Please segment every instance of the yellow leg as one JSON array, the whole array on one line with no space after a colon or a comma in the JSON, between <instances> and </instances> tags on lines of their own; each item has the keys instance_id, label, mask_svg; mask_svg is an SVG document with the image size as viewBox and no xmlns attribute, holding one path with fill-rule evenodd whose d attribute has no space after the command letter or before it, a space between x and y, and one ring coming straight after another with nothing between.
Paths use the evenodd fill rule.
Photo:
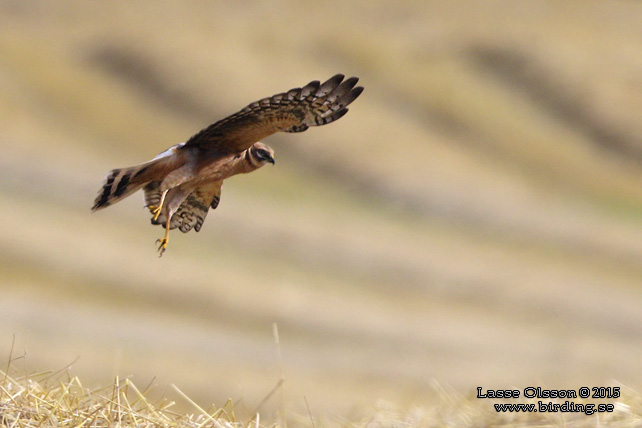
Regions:
<instances>
[{"instance_id":1,"label":"yellow leg","mask_svg":"<svg viewBox=\"0 0 642 428\"><path fill-rule=\"evenodd\" d=\"M159 239L155 242L158 244L159 242L158 252L159 250L159 257L163 257L162 256L165 251L169 241L169 233L170 229L171 217L168 216L167 223L166 221L166 226L165 235L163 239Z\"/></svg>"},{"instance_id":2,"label":"yellow leg","mask_svg":"<svg viewBox=\"0 0 642 428\"><path fill-rule=\"evenodd\" d=\"M162 193L160 201L158 206L150 205L148 207L153 215L153 221L157 220L161 213L164 202L164 200L168 191L169 190L166 190Z\"/></svg>"}]
</instances>

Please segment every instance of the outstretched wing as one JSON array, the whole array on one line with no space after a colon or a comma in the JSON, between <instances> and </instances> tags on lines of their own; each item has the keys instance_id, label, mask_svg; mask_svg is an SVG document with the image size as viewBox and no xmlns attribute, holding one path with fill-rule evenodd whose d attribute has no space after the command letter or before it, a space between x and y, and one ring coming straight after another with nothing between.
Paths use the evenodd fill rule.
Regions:
<instances>
[{"instance_id":1,"label":"outstretched wing","mask_svg":"<svg viewBox=\"0 0 642 428\"><path fill-rule=\"evenodd\" d=\"M194 190L183 202L171 218L170 229L174 229L178 227L180 231L184 233L188 232L193 228L197 233L201 229L210 207L215 210L220 200L222 181L216 181L201 186ZM147 205L157 205L160 200L160 183L150 183L145 189L145 199ZM154 221L153 219L151 224L160 224L165 227L167 218L164 210L161 215Z\"/></svg>"},{"instance_id":2,"label":"outstretched wing","mask_svg":"<svg viewBox=\"0 0 642 428\"><path fill-rule=\"evenodd\" d=\"M212 150L222 154L242 152L256 142L279 131L290 132L301 132L312 126L319 126L335 121L347 113L347 106L359 96L364 88L355 86L359 78L353 77L344 80L344 75L338 74L321 84L316 80L301 88L295 88L285 93L281 93L252 103L237 113L211 125L189 139L185 146L197 146L206 150Z\"/></svg>"}]
</instances>

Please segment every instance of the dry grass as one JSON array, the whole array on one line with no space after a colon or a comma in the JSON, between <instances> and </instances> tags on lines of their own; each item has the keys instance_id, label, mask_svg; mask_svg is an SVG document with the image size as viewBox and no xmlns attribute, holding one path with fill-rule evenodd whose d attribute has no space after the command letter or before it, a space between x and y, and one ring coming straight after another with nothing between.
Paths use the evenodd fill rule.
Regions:
<instances>
[{"instance_id":1,"label":"dry grass","mask_svg":"<svg viewBox=\"0 0 642 428\"><path fill-rule=\"evenodd\" d=\"M176 392L195 406L198 412L189 414L172 410L176 402L163 398L153 402L148 398L149 386L141 391L131 380L116 377L113 384L99 389L87 389L76 376L71 376L67 370L60 372L46 373L15 378L10 376L5 372L0 372L3 379L0 389L0 423L8 427L79 427L126 426L145 427L157 426L168 427L232 427L259 426L259 415L246 422L236 420L232 401L228 401L224 407L207 412L194 403L175 386Z\"/></svg>"},{"instance_id":2,"label":"dry grass","mask_svg":"<svg viewBox=\"0 0 642 428\"><path fill-rule=\"evenodd\" d=\"M529 426L546 427L638 427L642 421L642 397L636 392L625 388L621 399L611 401L615 408L612 412L587 415L581 412L567 413L519 412L515 413L495 411L494 404L512 400L479 400L472 394L465 396L433 384L434 399L424 407L401 408L386 402L379 402L373 409L356 411L353 421L344 416L327 419L316 419L307 407L308 414L289 414L287 423L280 418L276 421L264 421L258 412L247 418L237 416L232 400L228 400L223 407L212 406L209 410L205 410L174 385L172 395L189 404L194 411L187 413L175 409L176 402L166 397L150 398L153 385L140 389L129 379L116 378L112 384L98 389L91 389L84 386L79 377L71 375L68 369L58 371L14 377L0 370L0 424L7 427L75 427L166 427L170 428L199 427L225 428L295 426L316 427L360 427L375 428L392 427L488 427ZM282 386L280 382L265 398L267 399ZM524 403L537 403L536 399L520 400ZM586 404L591 401L578 399L573 402ZM561 405L565 400L548 400Z\"/></svg>"}]
</instances>

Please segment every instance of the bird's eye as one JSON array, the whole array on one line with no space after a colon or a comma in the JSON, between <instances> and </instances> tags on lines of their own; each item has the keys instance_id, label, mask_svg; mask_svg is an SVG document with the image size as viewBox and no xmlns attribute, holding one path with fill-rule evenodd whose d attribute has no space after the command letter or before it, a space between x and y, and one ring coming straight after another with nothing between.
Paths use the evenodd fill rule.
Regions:
<instances>
[{"instance_id":1,"label":"bird's eye","mask_svg":"<svg viewBox=\"0 0 642 428\"><path fill-rule=\"evenodd\" d=\"M260 149L258 150L257 151L257 156L262 159L266 159L270 157L268 152L266 150Z\"/></svg>"}]
</instances>

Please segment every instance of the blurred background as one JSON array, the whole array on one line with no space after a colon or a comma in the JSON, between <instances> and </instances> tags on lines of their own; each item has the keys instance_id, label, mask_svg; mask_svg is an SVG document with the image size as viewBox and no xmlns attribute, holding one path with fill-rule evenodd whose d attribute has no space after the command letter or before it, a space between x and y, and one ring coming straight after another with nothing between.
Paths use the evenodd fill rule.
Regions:
<instances>
[{"instance_id":1,"label":"blurred background","mask_svg":"<svg viewBox=\"0 0 642 428\"><path fill-rule=\"evenodd\" d=\"M26 356L15 366L25 372L62 369L69 364L87 387L108 385L115 375L130 376L141 387L152 381L161 392L173 383L204 407L233 399L239 411L253 412L283 375L284 388L264 403L262 409L305 409L306 399L313 413L342 412L383 401L422 405L436 385L469 395L476 388L603 386L614 380L640 389L642 377L642 2L562 0L300 2L296 1L62 2L0 1L0 291L0 353L5 365L15 336L13 357ZM163 229L151 226L141 193L94 215L89 210L108 170L140 163L255 100L337 74L358 75L365 91L341 121L300 134L276 135L265 141L276 149L277 165L226 181L219 208L210 213L201 233L172 233L168 252L159 260L154 243ZM274 344L273 324L278 325L280 344Z\"/></svg>"}]
</instances>

